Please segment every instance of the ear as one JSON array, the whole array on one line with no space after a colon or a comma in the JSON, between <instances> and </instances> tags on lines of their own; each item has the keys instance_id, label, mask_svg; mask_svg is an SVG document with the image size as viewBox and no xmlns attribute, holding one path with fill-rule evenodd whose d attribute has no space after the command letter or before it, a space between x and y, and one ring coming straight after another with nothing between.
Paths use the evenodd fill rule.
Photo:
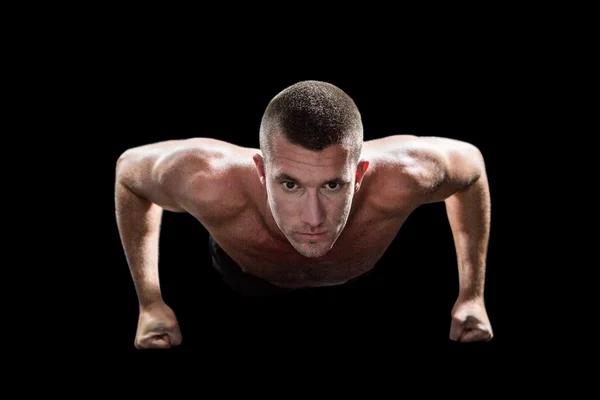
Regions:
<instances>
[{"instance_id":1,"label":"ear","mask_svg":"<svg viewBox=\"0 0 600 400\"><path fill-rule=\"evenodd\" d=\"M357 166L357 168L355 178L355 194L359 189L365 174L367 170L369 165L369 161L365 160L360 160Z\"/></svg>"},{"instance_id":2,"label":"ear","mask_svg":"<svg viewBox=\"0 0 600 400\"><path fill-rule=\"evenodd\" d=\"M266 181L265 173L264 160L261 154L257 153L253 156L253 160L255 164L259 178L262 184L265 185Z\"/></svg>"}]
</instances>

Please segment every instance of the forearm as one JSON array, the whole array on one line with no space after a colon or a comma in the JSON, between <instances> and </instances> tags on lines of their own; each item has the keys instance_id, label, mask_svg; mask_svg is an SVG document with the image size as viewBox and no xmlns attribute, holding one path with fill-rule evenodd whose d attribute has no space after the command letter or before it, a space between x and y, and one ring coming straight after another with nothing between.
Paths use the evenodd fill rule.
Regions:
<instances>
[{"instance_id":1,"label":"forearm","mask_svg":"<svg viewBox=\"0 0 600 400\"><path fill-rule=\"evenodd\" d=\"M457 255L459 282L459 297L466 299L475 298L483 298L487 252L489 239L491 216L491 204L488 180L484 167L479 178L464 190L457 192L445 200L446 209L451 228Z\"/></svg>"},{"instance_id":2,"label":"forearm","mask_svg":"<svg viewBox=\"0 0 600 400\"><path fill-rule=\"evenodd\" d=\"M162 208L148 200L133 193L122 181L117 175L115 190L115 200L116 216L119 233L141 307L162 299L160 288L158 270L158 251L160 227L162 215Z\"/></svg>"}]
</instances>

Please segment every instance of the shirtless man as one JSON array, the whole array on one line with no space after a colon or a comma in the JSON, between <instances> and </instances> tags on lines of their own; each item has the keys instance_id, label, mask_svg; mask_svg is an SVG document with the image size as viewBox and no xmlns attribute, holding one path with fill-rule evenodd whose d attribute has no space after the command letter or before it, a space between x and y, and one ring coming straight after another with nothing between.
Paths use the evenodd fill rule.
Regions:
<instances>
[{"instance_id":1,"label":"shirtless man","mask_svg":"<svg viewBox=\"0 0 600 400\"><path fill-rule=\"evenodd\" d=\"M243 292L248 287L288 290L346 284L370 271L382 256L411 212L422 204L445 201L457 254L460 292L451 313L450 340L463 342L488 341L493 335L483 299L486 258L490 225L490 196L484 160L479 150L471 144L446 138L396 135L363 142L363 130L360 113L352 99L340 89L326 82L304 81L283 89L267 106L260 125L260 149L248 148L209 138L197 138L154 143L126 150L117 161L115 193L117 224L139 301L139 315L135 344L137 349L166 348L181 344L181 332L174 312L162 299L158 271L158 243L163 210L189 213L207 229L214 246L236 266L236 272L222 266L213 251L213 263L232 287Z\"/></svg>"}]
</instances>

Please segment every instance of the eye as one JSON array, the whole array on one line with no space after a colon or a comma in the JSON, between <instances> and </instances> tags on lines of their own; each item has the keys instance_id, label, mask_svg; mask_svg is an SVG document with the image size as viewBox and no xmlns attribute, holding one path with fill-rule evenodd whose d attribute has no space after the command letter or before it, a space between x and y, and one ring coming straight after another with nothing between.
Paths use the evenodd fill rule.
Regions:
<instances>
[{"instance_id":1,"label":"eye","mask_svg":"<svg viewBox=\"0 0 600 400\"><path fill-rule=\"evenodd\" d=\"M293 186L295 186L295 183L288 181L284 182L282 184L285 190L290 191L294 189L294 187L290 187L290 185Z\"/></svg>"},{"instance_id":2,"label":"eye","mask_svg":"<svg viewBox=\"0 0 600 400\"><path fill-rule=\"evenodd\" d=\"M325 183L325 187L329 190L328 191L334 192L340 190L342 185L340 183L336 182L330 182L326 184ZM293 191L299 187L294 182L288 181L286 181L281 183L284 189L285 190L290 192Z\"/></svg>"}]
</instances>

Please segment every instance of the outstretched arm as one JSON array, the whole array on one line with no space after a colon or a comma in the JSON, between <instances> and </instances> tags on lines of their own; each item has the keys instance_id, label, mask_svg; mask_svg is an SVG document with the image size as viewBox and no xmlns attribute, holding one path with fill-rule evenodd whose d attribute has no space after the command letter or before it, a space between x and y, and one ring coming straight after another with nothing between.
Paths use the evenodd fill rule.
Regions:
<instances>
[{"instance_id":1,"label":"outstretched arm","mask_svg":"<svg viewBox=\"0 0 600 400\"><path fill-rule=\"evenodd\" d=\"M201 199L197 197L195 187L202 188L207 171L205 154L198 147L203 147L197 140L193 142L188 140L156 143L127 150L117 161L115 187L115 207L118 229L139 302L140 311L135 346L139 348L163 348L179 344L182 339L174 312L163 302L159 280L159 239L163 210L178 212L189 212Z\"/></svg>"},{"instance_id":2,"label":"outstretched arm","mask_svg":"<svg viewBox=\"0 0 600 400\"><path fill-rule=\"evenodd\" d=\"M489 186L484 159L480 151L474 146L468 143L449 139L429 139L436 148L440 158L442 178L433 192L429 201L437 201L444 200L456 250L459 276L459 298L466 300L483 298L486 262L487 253L490 231L491 213L491 202Z\"/></svg>"},{"instance_id":3,"label":"outstretched arm","mask_svg":"<svg viewBox=\"0 0 600 400\"><path fill-rule=\"evenodd\" d=\"M177 187L177 168L169 168L169 164L180 163L181 156L177 156L176 147L183 145L177 141L168 141L129 149L120 156L117 162L115 181L115 207L117 224L125 255L129 265L140 306L144 307L161 300L158 269L158 246L163 209L178 212L184 211L181 206L178 193L183 190Z\"/></svg>"},{"instance_id":4,"label":"outstretched arm","mask_svg":"<svg viewBox=\"0 0 600 400\"><path fill-rule=\"evenodd\" d=\"M460 341L473 341L490 340L493 335L490 323L484 306L484 286L491 217L491 200L488 180L484 158L479 149L468 143L456 140L433 138L420 138L414 154L423 159L424 171L421 175L427 184L428 190L424 198L425 203L444 201L451 228L457 256L459 283L459 295L452 312L450 339Z\"/></svg>"},{"instance_id":5,"label":"outstretched arm","mask_svg":"<svg viewBox=\"0 0 600 400\"><path fill-rule=\"evenodd\" d=\"M491 204L489 185L482 156L475 148L465 150L462 155L456 155L454 161L459 169L464 165L474 164L473 172L466 186L444 200L456 248L459 279L459 295L452 312L452 319L450 339L460 341L471 341L490 340L493 335L490 323L484 305L484 288L487 252L490 232Z\"/></svg>"},{"instance_id":6,"label":"outstretched arm","mask_svg":"<svg viewBox=\"0 0 600 400\"><path fill-rule=\"evenodd\" d=\"M466 299L483 298L486 261L490 229L491 205L487 174L483 170L478 178L466 188L454 194L445 200L446 209L450 224L457 253L457 259L459 271L459 297Z\"/></svg>"},{"instance_id":7,"label":"outstretched arm","mask_svg":"<svg viewBox=\"0 0 600 400\"><path fill-rule=\"evenodd\" d=\"M115 204L117 224L122 244L138 298L140 309L162 300L159 282L158 265L158 250L161 221L163 209L149 200L135 193L118 177L115 186Z\"/></svg>"}]
</instances>

